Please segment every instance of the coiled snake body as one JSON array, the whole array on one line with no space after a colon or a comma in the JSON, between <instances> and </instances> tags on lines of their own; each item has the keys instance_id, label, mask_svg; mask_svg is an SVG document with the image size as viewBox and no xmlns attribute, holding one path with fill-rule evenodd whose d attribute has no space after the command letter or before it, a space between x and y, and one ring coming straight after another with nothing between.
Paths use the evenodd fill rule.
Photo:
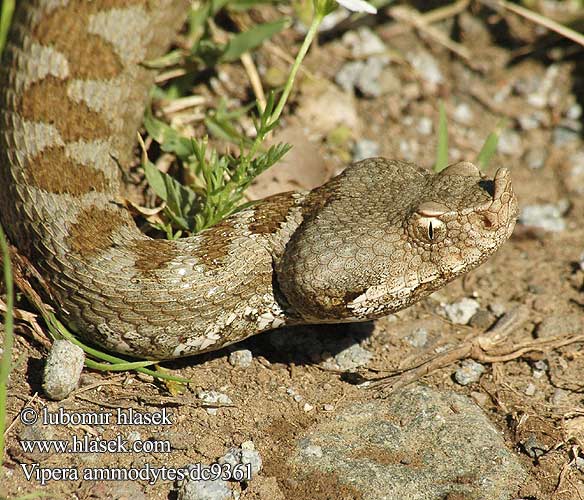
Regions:
<instances>
[{"instance_id":1,"label":"coiled snake body","mask_svg":"<svg viewBox=\"0 0 584 500\"><path fill-rule=\"evenodd\" d=\"M188 1L106 0L20 0L0 69L0 218L13 243L34 263L49 284L51 296L66 324L87 338L113 351L163 360L216 349L265 330L291 324L356 321L376 318L406 307L484 261L512 234L517 208L507 169L499 169L493 181L486 180L471 163L458 163L435 175L410 163L375 158L356 163L328 183L308 193L288 193L272 196L195 236L175 241L153 240L140 233L127 211L115 201L120 188L118 163L128 164L152 76L140 63L162 53L187 12Z\"/></svg>"}]
</instances>

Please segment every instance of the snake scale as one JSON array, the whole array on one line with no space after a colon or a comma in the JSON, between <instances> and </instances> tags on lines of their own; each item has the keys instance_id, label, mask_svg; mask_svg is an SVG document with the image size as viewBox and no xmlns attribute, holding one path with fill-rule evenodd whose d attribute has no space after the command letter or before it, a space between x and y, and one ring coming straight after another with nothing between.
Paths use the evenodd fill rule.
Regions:
<instances>
[{"instance_id":1,"label":"snake scale","mask_svg":"<svg viewBox=\"0 0 584 500\"><path fill-rule=\"evenodd\" d=\"M18 4L0 69L0 220L18 250L28 257L48 283L50 297L65 322L82 336L112 351L149 358L170 359L217 349L263 331L285 325L363 321L401 310L485 261L512 234L518 209L508 170L501 167L490 181L472 164L464 161L435 174L408 162L372 158L353 164L340 175L313 191L276 194L196 235L175 241L152 239L142 234L118 200L121 187L119 168L132 160L134 142L153 76L141 63L162 54L186 17L188 0L21 0Z\"/></svg>"}]
</instances>

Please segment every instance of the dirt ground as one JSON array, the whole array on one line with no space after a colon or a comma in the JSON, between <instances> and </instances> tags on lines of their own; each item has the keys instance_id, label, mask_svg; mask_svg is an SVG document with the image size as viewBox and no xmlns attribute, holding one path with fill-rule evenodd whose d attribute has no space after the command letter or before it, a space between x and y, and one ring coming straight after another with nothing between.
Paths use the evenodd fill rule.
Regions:
<instances>
[{"instance_id":1,"label":"dirt ground","mask_svg":"<svg viewBox=\"0 0 584 500\"><path fill-rule=\"evenodd\" d=\"M212 463L232 448L251 440L263 460L262 472L250 482L231 484L246 499L297 498L358 498L336 477L314 477L299 483L296 470L286 462L304 429L317 422L332 418L338 405L381 397L397 385L419 375L421 383L467 395L474 400L505 435L506 441L530 473L530 479L516 491L517 498L571 500L584 499L584 144L581 113L584 94L584 49L509 13L501 13L477 7L432 25L465 51L457 54L427 34L380 14L371 29L387 45L389 61L383 71L381 95L343 94L334 83L335 74L353 58L345 30L325 34L304 65L316 79L302 75L279 137L296 144L287 168L267 175L254 194L317 183L346 164L355 143L364 139L375 141L381 156L409 159L430 167L434 161L439 100L443 100L448 117L451 161L475 158L486 136L506 117L508 127L488 173L503 165L510 168L520 207L551 204L557 209L552 219L565 225L555 232L531 222L519 223L512 238L484 265L409 309L374 323L286 329L270 332L218 352L164 364L165 369L193 381L182 394L172 394L164 384L136 373L105 374L85 369L80 388L63 402L51 402L43 396L41 374L47 348L26 320L18 320L13 369L9 388L7 452L0 494L12 497L38 491L56 498L176 498L174 482L133 482L53 481L42 487L37 481L27 481L19 463L39 463L45 467L132 467ZM17 416L25 405L38 409L101 412L131 408L152 412L169 409L171 425L116 425L23 426ZM84 435L171 442L171 452L74 454L24 452L19 439L70 439ZM221 95L247 103L252 95L246 71L236 64L223 67L193 88L216 103ZM261 75L288 67L283 57L301 38L292 28L253 56ZM329 359L356 341L373 355L368 363L347 373L334 367ZM480 351L473 342L505 314L520 314L524 315L495 346ZM390 380L390 385L363 387L362 382L414 366L463 345L469 349L442 358L425 373L406 372ZM444 317L444 304L456 303L465 298L475 299L480 306L468 325L455 324ZM470 354L486 368L478 381L462 386L452 376ZM210 414L197 398L201 391L219 391L233 402ZM435 82L426 74L429 64L416 67L414 54L428 54L436 63L442 78ZM237 349L250 349L254 359L248 368L230 365L229 354ZM250 14L256 21L276 16L267 8ZM334 139L341 122L349 126L348 139ZM339 106L340 121L329 123ZM423 330L424 342L411 340Z\"/></svg>"}]
</instances>

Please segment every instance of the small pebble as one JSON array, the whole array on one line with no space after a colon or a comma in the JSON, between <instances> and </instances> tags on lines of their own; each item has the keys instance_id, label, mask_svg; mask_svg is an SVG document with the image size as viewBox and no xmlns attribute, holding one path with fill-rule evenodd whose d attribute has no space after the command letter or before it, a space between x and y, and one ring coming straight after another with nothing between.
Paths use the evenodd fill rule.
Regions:
<instances>
[{"instance_id":1,"label":"small pebble","mask_svg":"<svg viewBox=\"0 0 584 500\"><path fill-rule=\"evenodd\" d=\"M481 364L471 359L467 359L462 362L460 367L455 371L454 377L457 383L464 386L468 385L472 383L478 382L481 376L485 372L485 367Z\"/></svg>"},{"instance_id":2,"label":"small pebble","mask_svg":"<svg viewBox=\"0 0 584 500\"><path fill-rule=\"evenodd\" d=\"M549 367L547 362L544 360L537 360L533 365L535 370L542 372L543 372L547 371Z\"/></svg>"},{"instance_id":3,"label":"small pebble","mask_svg":"<svg viewBox=\"0 0 584 500\"><path fill-rule=\"evenodd\" d=\"M457 122L463 125L468 125L472 124L474 117L471 107L466 103L461 103L456 106L453 115L453 119Z\"/></svg>"},{"instance_id":4,"label":"small pebble","mask_svg":"<svg viewBox=\"0 0 584 500\"><path fill-rule=\"evenodd\" d=\"M566 117L570 120L578 120L581 118L582 114L582 107L579 103L575 103L569 107L566 113Z\"/></svg>"},{"instance_id":5,"label":"small pebble","mask_svg":"<svg viewBox=\"0 0 584 500\"><path fill-rule=\"evenodd\" d=\"M542 168L545 164L546 159L547 155L546 151L544 147L536 147L528 150L525 156L525 161L528 167L535 170Z\"/></svg>"},{"instance_id":6,"label":"small pebble","mask_svg":"<svg viewBox=\"0 0 584 500\"><path fill-rule=\"evenodd\" d=\"M534 395L536 391L536 387L533 383L529 383L526 388L525 390L525 394L528 396L532 396Z\"/></svg>"},{"instance_id":7,"label":"small pebble","mask_svg":"<svg viewBox=\"0 0 584 500\"><path fill-rule=\"evenodd\" d=\"M380 147L378 142L371 140L363 139L356 142L353 151L353 161L358 161L369 158L374 157L379 155Z\"/></svg>"},{"instance_id":8,"label":"small pebble","mask_svg":"<svg viewBox=\"0 0 584 500\"><path fill-rule=\"evenodd\" d=\"M580 139L580 131L575 130L571 127L560 124L553 129L552 134L552 141L555 146L563 146L569 143L579 141Z\"/></svg>"},{"instance_id":9,"label":"small pebble","mask_svg":"<svg viewBox=\"0 0 584 500\"><path fill-rule=\"evenodd\" d=\"M303 406L303 411L305 412L309 412L313 410L314 408L314 406L308 403L305 403Z\"/></svg>"},{"instance_id":10,"label":"small pebble","mask_svg":"<svg viewBox=\"0 0 584 500\"><path fill-rule=\"evenodd\" d=\"M476 300L465 297L458 302L450 304L444 304L443 308L448 318L452 323L465 325L468 324L473 315L479 310L480 306Z\"/></svg>"},{"instance_id":11,"label":"small pebble","mask_svg":"<svg viewBox=\"0 0 584 500\"><path fill-rule=\"evenodd\" d=\"M580 194L584 194L584 151L578 151L570 155L567 162L570 168L567 179L567 183L570 189Z\"/></svg>"},{"instance_id":12,"label":"small pebble","mask_svg":"<svg viewBox=\"0 0 584 500\"><path fill-rule=\"evenodd\" d=\"M437 61L429 52L423 51L418 51L416 52L411 52L406 55L406 58L411 65L425 82L430 86L430 90L437 90L437 86L444 82L444 77Z\"/></svg>"},{"instance_id":13,"label":"small pebble","mask_svg":"<svg viewBox=\"0 0 584 500\"><path fill-rule=\"evenodd\" d=\"M323 452L322 447L317 445L311 444L309 444L301 449L301 452L304 456L320 458L323 456Z\"/></svg>"},{"instance_id":14,"label":"small pebble","mask_svg":"<svg viewBox=\"0 0 584 500\"><path fill-rule=\"evenodd\" d=\"M142 439L141 433L137 431L130 431L127 436L127 440L131 443L138 441L141 441Z\"/></svg>"},{"instance_id":15,"label":"small pebble","mask_svg":"<svg viewBox=\"0 0 584 500\"><path fill-rule=\"evenodd\" d=\"M472 317L469 322L469 325L481 330L485 330L495 323L496 317L493 313L487 310L483 309L479 309Z\"/></svg>"},{"instance_id":16,"label":"small pebble","mask_svg":"<svg viewBox=\"0 0 584 500\"><path fill-rule=\"evenodd\" d=\"M567 211L569 207L569 201L564 199L555 204L550 204L530 205L524 206L519 217L519 223L528 226L537 227L547 231L558 232L566 230L566 223L563 216Z\"/></svg>"},{"instance_id":17,"label":"small pebble","mask_svg":"<svg viewBox=\"0 0 584 500\"><path fill-rule=\"evenodd\" d=\"M427 117L422 117L418 122L417 126L416 127L417 132L422 135L429 135L432 133L433 129L433 123L431 119Z\"/></svg>"},{"instance_id":18,"label":"small pebble","mask_svg":"<svg viewBox=\"0 0 584 500\"><path fill-rule=\"evenodd\" d=\"M566 314L562 314L550 315L544 318L535 331L537 339L561 336L568 336L582 333L583 328L582 323L582 316L578 313L570 313Z\"/></svg>"},{"instance_id":19,"label":"small pebble","mask_svg":"<svg viewBox=\"0 0 584 500\"><path fill-rule=\"evenodd\" d=\"M343 370L352 370L359 367L367 365L373 357L373 353L363 348L359 344L355 343L349 347L340 351L331 360L330 358L323 362L323 366L328 369Z\"/></svg>"},{"instance_id":20,"label":"small pebble","mask_svg":"<svg viewBox=\"0 0 584 500\"><path fill-rule=\"evenodd\" d=\"M55 340L52 346L46 361L43 379L43 389L48 397L55 400L61 400L67 397L71 392L77 388L82 370L84 365L85 355L83 350L79 347L66 340Z\"/></svg>"},{"instance_id":21,"label":"small pebble","mask_svg":"<svg viewBox=\"0 0 584 500\"><path fill-rule=\"evenodd\" d=\"M494 302L490 304L489 304L488 308L496 317L500 317L504 315L507 309L505 305L503 303L499 302Z\"/></svg>"},{"instance_id":22,"label":"small pebble","mask_svg":"<svg viewBox=\"0 0 584 500\"><path fill-rule=\"evenodd\" d=\"M541 127L542 121L541 112L532 112L534 113L523 114L518 117L518 122L521 129L525 131L537 129Z\"/></svg>"},{"instance_id":23,"label":"small pebble","mask_svg":"<svg viewBox=\"0 0 584 500\"><path fill-rule=\"evenodd\" d=\"M489 400L489 396L481 392L473 391L470 393L471 397L479 406L484 407L488 404Z\"/></svg>"},{"instance_id":24,"label":"small pebble","mask_svg":"<svg viewBox=\"0 0 584 500\"><path fill-rule=\"evenodd\" d=\"M181 487L178 489L177 500L225 500L233 498L232 493L226 481L221 479L217 479L215 480L201 480L195 481L185 480Z\"/></svg>"},{"instance_id":25,"label":"small pebble","mask_svg":"<svg viewBox=\"0 0 584 500\"><path fill-rule=\"evenodd\" d=\"M556 388L550 400L553 405L557 406L561 404L565 401L567 396L568 396L569 392L565 390L560 388Z\"/></svg>"},{"instance_id":26,"label":"small pebble","mask_svg":"<svg viewBox=\"0 0 584 500\"><path fill-rule=\"evenodd\" d=\"M229 358L229 362L232 366L242 368L247 368L251 366L253 359L253 355L251 351L246 349L237 350L230 353Z\"/></svg>"},{"instance_id":27,"label":"small pebble","mask_svg":"<svg viewBox=\"0 0 584 500\"><path fill-rule=\"evenodd\" d=\"M502 154L506 154L512 156L520 156L523 151L523 146L520 135L516 131L507 129L501 133L498 143L497 147L497 151Z\"/></svg>"},{"instance_id":28,"label":"small pebble","mask_svg":"<svg viewBox=\"0 0 584 500\"><path fill-rule=\"evenodd\" d=\"M411 346L416 347L421 347L425 346L428 340L428 331L423 328L417 328L412 334L408 335L405 339Z\"/></svg>"},{"instance_id":29,"label":"small pebble","mask_svg":"<svg viewBox=\"0 0 584 500\"><path fill-rule=\"evenodd\" d=\"M366 97L379 97L382 93L380 79L383 71L390 61L389 57L385 55L386 47L380 37L369 28L363 27L356 31L349 31L344 35L342 40L344 45L350 48L353 57L360 60L346 63L337 74L335 78L336 83L347 92L356 87Z\"/></svg>"},{"instance_id":30,"label":"small pebble","mask_svg":"<svg viewBox=\"0 0 584 500\"><path fill-rule=\"evenodd\" d=\"M575 465L576 467L579 471L584 473L584 458L583 458L579 456L575 458Z\"/></svg>"},{"instance_id":31,"label":"small pebble","mask_svg":"<svg viewBox=\"0 0 584 500\"><path fill-rule=\"evenodd\" d=\"M213 404L217 403L221 405L229 405L234 404L230 397L225 394L215 391L198 391L197 397L203 402L209 404ZM219 408L205 408L206 412L211 415L217 415Z\"/></svg>"},{"instance_id":32,"label":"small pebble","mask_svg":"<svg viewBox=\"0 0 584 500\"><path fill-rule=\"evenodd\" d=\"M525 441L521 443L525 451L531 458L535 459L540 457L545 454L548 450L548 448L539 442L537 438L534 434L530 434Z\"/></svg>"},{"instance_id":33,"label":"small pebble","mask_svg":"<svg viewBox=\"0 0 584 500\"><path fill-rule=\"evenodd\" d=\"M229 464L233 467L239 464L244 464L242 465L250 464L252 476L257 474L262 469L262 460L260 455L252 441L244 441L239 448L230 448L226 454L218 460L218 463L223 464Z\"/></svg>"},{"instance_id":34,"label":"small pebble","mask_svg":"<svg viewBox=\"0 0 584 500\"><path fill-rule=\"evenodd\" d=\"M331 404L324 404L323 406L323 410L327 412L331 412L334 411L334 406Z\"/></svg>"},{"instance_id":35,"label":"small pebble","mask_svg":"<svg viewBox=\"0 0 584 500\"><path fill-rule=\"evenodd\" d=\"M559 73L560 67L556 64L552 64L547 68L544 76L537 86L535 91L527 94L527 101L531 106L542 109L548 106L550 98L550 94L554 86Z\"/></svg>"}]
</instances>

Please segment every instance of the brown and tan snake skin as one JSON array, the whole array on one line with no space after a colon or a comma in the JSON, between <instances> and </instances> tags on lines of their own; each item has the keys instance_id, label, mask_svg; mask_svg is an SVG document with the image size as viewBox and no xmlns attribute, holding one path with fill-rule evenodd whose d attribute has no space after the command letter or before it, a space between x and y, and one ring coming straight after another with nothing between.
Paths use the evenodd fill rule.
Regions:
<instances>
[{"instance_id":1,"label":"brown and tan snake skin","mask_svg":"<svg viewBox=\"0 0 584 500\"><path fill-rule=\"evenodd\" d=\"M139 64L162 54L187 13L188 1L106 0L19 0L0 71L0 219L12 242L34 263L49 285L51 295L62 319L75 331L106 348L129 355L165 359L214 350L266 330L285 325L361 321L386 315L408 306L483 262L510 236L518 208L507 169L500 169L493 180L486 180L471 163L458 163L436 175L411 163L374 158L354 164L325 185L308 193L287 193L270 197L193 237L176 241L152 240L141 233L118 200L120 186L119 165L128 165L153 75Z\"/></svg>"}]
</instances>

